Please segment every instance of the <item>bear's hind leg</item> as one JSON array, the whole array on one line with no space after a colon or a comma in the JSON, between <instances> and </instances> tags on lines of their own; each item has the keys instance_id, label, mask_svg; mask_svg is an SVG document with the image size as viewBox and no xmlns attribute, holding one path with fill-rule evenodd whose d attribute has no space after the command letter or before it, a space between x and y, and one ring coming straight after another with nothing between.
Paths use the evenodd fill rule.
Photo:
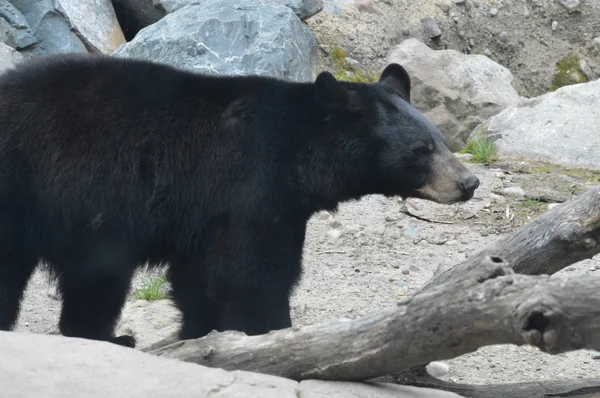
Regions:
<instances>
[{"instance_id":1,"label":"bear's hind leg","mask_svg":"<svg viewBox=\"0 0 600 398\"><path fill-rule=\"evenodd\" d=\"M207 295L207 287L204 272L200 266L192 261L176 261L171 263L168 274L168 279L172 286L172 297L175 303L182 314L182 325L179 332L179 339L187 339L198 338L206 335L213 330L220 330L218 322L219 307Z\"/></svg>"},{"instance_id":2,"label":"bear's hind leg","mask_svg":"<svg viewBox=\"0 0 600 398\"><path fill-rule=\"evenodd\" d=\"M20 305L23 295L25 289L32 273L35 268L38 259L21 251L15 247L5 247L4 250L0 250L0 330L7 331L12 329L18 317L20 309Z\"/></svg>"},{"instance_id":3,"label":"bear's hind leg","mask_svg":"<svg viewBox=\"0 0 600 398\"><path fill-rule=\"evenodd\" d=\"M130 257L112 247L105 246L91 251L84 256L73 256L68 263L62 263L59 281L59 288L63 299L63 303L59 325L61 333L65 336L107 341L129 347L135 347L135 337L127 335L114 337L114 330L129 290L135 264Z\"/></svg>"}]
</instances>

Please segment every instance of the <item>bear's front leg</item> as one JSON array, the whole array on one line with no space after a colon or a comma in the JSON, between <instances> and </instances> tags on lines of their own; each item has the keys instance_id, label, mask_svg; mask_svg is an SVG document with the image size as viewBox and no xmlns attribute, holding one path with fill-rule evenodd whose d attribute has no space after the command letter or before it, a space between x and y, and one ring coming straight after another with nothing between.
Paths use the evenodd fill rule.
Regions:
<instances>
[{"instance_id":1,"label":"bear's front leg","mask_svg":"<svg viewBox=\"0 0 600 398\"><path fill-rule=\"evenodd\" d=\"M305 225L281 217L267 223L263 220L236 226L229 225L227 239L221 240L213 249L211 255L208 259L210 280L207 294L219 304L219 331L232 330L241 331L249 335L263 334L275 330L291 327L289 298L293 288L301 275L301 264Z\"/></svg>"}]
</instances>

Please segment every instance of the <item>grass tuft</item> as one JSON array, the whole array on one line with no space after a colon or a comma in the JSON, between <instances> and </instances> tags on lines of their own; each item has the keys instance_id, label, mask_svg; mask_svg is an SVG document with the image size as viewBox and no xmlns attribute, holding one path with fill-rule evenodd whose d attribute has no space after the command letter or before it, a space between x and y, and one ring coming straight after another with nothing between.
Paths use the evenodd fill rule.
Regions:
<instances>
[{"instance_id":1,"label":"grass tuft","mask_svg":"<svg viewBox=\"0 0 600 398\"><path fill-rule=\"evenodd\" d=\"M485 134L480 134L475 138L471 141L469 141L464 149L459 152L462 153L467 153L473 155L473 161L476 163L490 163L497 158L497 149L495 143Z\"/></svg>"},{"instance_id":2,"label":"grass tuft","mask_svg":"<svg viewBox=\"0 0 600 398\"><path fill-rule=\"evenodd\" d=\"M165 289L166 289L166 276L158 276L160 277L149 278L144 281L142 286L135 291L133 295L136 300L142 300L151 301L165 299L166 295Z\"/></svg>"}]
</instances>

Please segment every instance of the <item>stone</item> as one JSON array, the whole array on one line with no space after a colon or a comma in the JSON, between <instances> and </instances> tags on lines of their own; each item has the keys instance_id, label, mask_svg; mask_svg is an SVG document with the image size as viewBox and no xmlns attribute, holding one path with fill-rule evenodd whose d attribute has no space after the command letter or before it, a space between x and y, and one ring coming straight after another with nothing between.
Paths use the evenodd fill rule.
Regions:
<instances>
[{"instance_id":1,"label":"stone","mask_svg":"<svg viewBox=\"0 0 600 398\"><path fill-rule=\"evenodd\" d=\"M519 96L513 85L513 75L507 68L482 55L467 55L454 50L433 50L418 40L410 38L393 47L388 54L386 62L401 64L409 73L412 85L411 100L414 106L423 113L443 132L452 151L458 151L464 148L465 143L472 130L485 120L498 113L507 107L518 102Z\"/></svg>"},{"instance_id":2,"label":"stone","mask_svg":"<svg viewBox=\"0 0 600 398\"><path fill-rule=\"evenodd\" d=\"M434 39L440 37L442 33L441 30L435 20L430 17L426 17L421 20L425 33L426 36L430 39Z\"/></svg>"},{"instance_id":3,"label":"stone","mask_svg":"<svg viewBox=\"0 0 600 398\"><path fill-rule=\"evenodd\" d=\"M478 126L471 135L473 139L484 131L495 143L500 156L517 157L548 162L560 165L600 170L600 136L597 129L600 124L600 110L597 105L600 101L600 80L590 82L565 86L556 90L531 99L523 98L516 104L509 107Z\"/></svg>"},{"instance_id":4,"label":"stone","mask_svg":"<svg viewBox=\"0 0 600 398\"><path fill-rule=\"evenodd\" d=\"M436 361L429 363L426 367L427 372L431 375L437 378L439 378L446 375L449 371L449 367L450 366L445 363L437 361Z\"/></svg>"},{"instance_id":5,"label":"stone","mask_svg":"<svg viewBox=\"0 0 600 398\"><path fill-rule=\"evenodd\" d=\"M125 39L111 3L105 0L14 0L10 3L25 16L38 43L26 49L22 54L33 55L74 52L81 53L97 53L110 54L120 45L124 43Z\"/></svg>"},{"instance_id":6,"label":"stone","mask_svg":"<svg viewBox=\"0 0 600 398\"><path fill-rule=\"evenodd\" d=\"M458 153L457 152L456 157L462 160L473 160L475 156L469 153Z\"/></svg>"},{"instance_id":7,"label":"stone","mask_svg":"<svg viewBox=\"0 0 600 398\"><path fill-rule=\"evenodd\" d=\"M570 12L577 10L580 6L582 1L578 0L559 0L559 3Z\"/></svg>"},{"instance_id":8,"label":"stone","mask_svg":"<svg viewBox=\"0 0 600 398\"><path fill-rule=\"evenodd\" d=\"M459 398L460 396L454 393L426 388L420 388L411 386L382 383L367 383L314 380L307 380L299 383L300 391L298 397L303 398Z\"/></svg>"},{"instance_id":9,"label":"stone","mask_svg":"<svg viewBox=\"0 0 600 398\"><path fill-rule=\"evenodd\" d=\"M556 31L558 27L558 23L557 21L553 21L551 25L551 27L552 31Z\"/></svg>"},{"instance_id":10,"label":"stone","mask_svg":"<svg viewBox=\"0 0 600 398\"><path fill-rule=\"evenodd\" d=\"M0 41L17 50L20 50L28 47L38 42L31 29L27 20L23 14L7 0L0 0Z\"/></svg>"},{"instance_id":11,"label":"stone","mask_svg":"<svg viewBox=\"0 0 600 398\"><path fill-rule=\"evenodd\" d=\"M0 363L0 388L2 398L61 398L66 397L89 398L121 397L136 398L158 397L165 398L248 398L252 397L271 398L322 398L456 398L460 396L451 392L385 383L336 382L315 380L295 381L276 376L245 371L230 371L157 356L111 343L56 335L0 331L0 350L3 359Z\"/></svg>"},{"instance_id":12,"label":"stone","mask_svg":"<svg viewBox=\"0 0 600 398\"><path fill-rule=\"evenodd\" d=\"M324 7L324 3L323 0L273 0L277 3L285 6L291 8L294 12L301 20L305 20L309 18L322 11Z\"/></svg>"},{"instance_id":13,"label":"stone","mask_svg":"<svg viewBox=\"0 0 600 398\"><path fill-rule=\"evenodd\" d=\"M333 229L327 232L328 239L329 238L332 240L336 240L340 238L342 234L343 233L339 230L337 229Z\"/></svg>"},{"instance_id":14,"label":"stone","mask_svg":"<svg viewBox=\"0 0 600 398\"><path fill-rule=\"evenodd\" d=\"M262 75L294 81L313 81L316 75L317 48L315 38L290 8L277 4L270 0L207 0L199 4L193 4L179 9L138 33L132 41L119 47L113 55L118 56L152 60L192 71L214 75ZM295 45L288 45L291 41Z\"/></svg>"},{"instance_id":15,"label":"stone","mask_svg":"<svg viewBox=\"0 0 600 398\"><path fill-rule=\"evenodd\" d=\"M579 70L586 76L587 80L588 81L589 81L593 80L595 76L588 63L584 60L580 60L579 63Z\"/></svg>"},{"instance_id":16,"label":"stone","mask_svg":"<svg viewBox=\"0 0 600 398\"><path fill-rule=\"evenodd\" d=\"M160 1L154 0L112 0L113 6L118 20L127 41L131 41L140 30L157 22L167 14L166 10L162 5ZM179 0L170 0L174 2Z\"/></svg>"},{"instance_id":17,"label":"stone","mask_svg":"<svg viewBox=\"0 0 600 398\"><path fill-rule=\"evenodd\" d=\"M14 68L17 64L23 60L23 56L13 48L3 43L0 43L0 73L2 73L9 69Z\"/></svg>"},{"instance_id":18,"label":"stone","mask_svg":"<svg viewBox=\"0 0 600 398\"><path fill-rule=\"evenodd\" d=\"M503 188L502 193L504 196L517 199L523 199L525 196L525 192L522 187L515 186L511 186L513 187L509 187Z\"/></svg>"},{"instance_id":19,"label":"stone","mask_svg":"<svg viewBox=\"0 0 600 398\"><path fill-rule=\"evenodd\" d=\"M358 69L362 67L361 66L360 62L352 58L348 57L346 57L345 60L348 64L354 68Z\"/></svg>"},{"instance_id":20,"label":"stone","mask_svg":"<svg viewBox=\"0 0 600 398\"><path fill-rule=\"evenodd\" d=\"M510 39L510 35L505 31L501 31L499 35L499 39L504 43L508 43L509 39Z\"/></svg>"},{"instance_id":21,"label":"stone","mask_svg":"<svg viewBox=\"0 0 600 398\"><path fill-rule=\"evenodd\" d=\"M600 46L600 35L599 37L595 37L593 40L593 42L595 45Z\"/></svg>"},{"instance_id":22,"label":"stone","mask_svg":"<svg viewBox=\"0 0 600 398\"><path fill-rule=\"evenodd\" d=\"M343 12L341 7L336 0L323 0L324 3L323 12L335 15L342 15Z\"/></svg>"},{"instance_id":23,"label":"stone","mask_svg":"<svg viewBox=\"0 0 600 398\"><path fill-rule=\"evenodd\" d=\"M495 16L498 14L498 9L496 8L491 8L489 12L490 12L490 16L494 17Z\"/></svg>"}]
</instances>

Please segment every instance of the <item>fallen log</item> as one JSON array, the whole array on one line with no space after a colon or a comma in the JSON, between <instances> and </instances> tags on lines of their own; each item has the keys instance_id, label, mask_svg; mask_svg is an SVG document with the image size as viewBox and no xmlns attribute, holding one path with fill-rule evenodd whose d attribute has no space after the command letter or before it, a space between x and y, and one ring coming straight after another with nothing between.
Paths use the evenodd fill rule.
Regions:
<instances>
[{"instance_id":1,"label":"fallen log","mask_svg":"<svg viewBox=\"0 0 600 398\"><path fill-rule=\"evenodd\" d=\"M245 370L276 375L297 380L311 379L361 381L392 374L437 360L448 359L474 351L483 346L497 344L534 345L546 352L553 354L580 349L600 349L600 278L569 276L534 276L518 275L500 258L488 257L478 267L448 283L436 285L389 309L349 321L335 321L275 331L259 336L250 336L237 332L212 333L200 339L180 341L146 351L152 354L229 370Z\"/></svg>"},{"instance_id":2,"label":"fallen log","mask_svg":"<svg viewBox=\"0 0 600 398\"><path fill-rule=\"evenodd\" d=\"M500 257L510 264L516 273L530 275L553 274L570 265L585 259L591 258L600 252L600 185L592 188L573 199L543 213L514 232L501 239L491 246L470 257L465 261L450 268L439 269L431 280L420 289L424 290L441 283L445 283L469 272L478 266L485 257L490 256Z\"/></svg>"}]
</instances>

